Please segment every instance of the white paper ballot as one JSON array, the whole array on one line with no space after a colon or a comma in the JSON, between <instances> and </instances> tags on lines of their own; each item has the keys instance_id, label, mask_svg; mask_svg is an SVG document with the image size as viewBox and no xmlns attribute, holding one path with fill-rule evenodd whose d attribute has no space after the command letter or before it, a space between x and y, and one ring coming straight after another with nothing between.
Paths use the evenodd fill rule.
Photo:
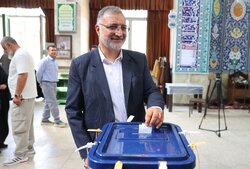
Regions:
<instances>
[{"instance_id":1,"label":"white paper ballot","mask_svg":"<svg viewBox=\"0 0 250 169\"><path fill-rule=\"evenodd\" d=\"M134 116L132 115L131 114L127 120L127 122L131 122L133 120Z\"/></svg>"},{"instance_id":2,"label":"white paper ballot","mask_svg":"<svg viewBox=\"0 0 250 169\"><path fill-rule=\"evenodd\" d=\"M146 123L141 123L143 124L139 125L139 133L150 134L152 131L152 127L149 127L144 124Z\"/></svg>"}]
</instances>

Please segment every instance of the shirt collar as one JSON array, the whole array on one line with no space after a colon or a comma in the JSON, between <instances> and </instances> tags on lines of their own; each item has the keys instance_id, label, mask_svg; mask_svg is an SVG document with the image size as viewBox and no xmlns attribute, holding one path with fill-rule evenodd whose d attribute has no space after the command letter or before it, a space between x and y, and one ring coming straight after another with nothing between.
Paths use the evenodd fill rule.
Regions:
<instances>
[{"instance_id":1,"label":"shirt collar","mask_svg":"<svg viewBox=\"0 0 250 169\"><path fill-rule=\"evenodd\" d=\"M48 59L52 60L53 61L56 59L54 58L49 55L48 54Z\"/></svg>"},{"instance_id":2,"label":"shirt collar","mask_svg":"<svg viewBox=\"0 0 250 169\"><path fill-rule=\"evenodd\" d=\"M102 62L104 63L108 63L112 64L112 62L107 59L102 52L98 46L98 51ZM116 58L114 63L118 61L121 61L123 57L123 54L121 49L119 56Z\"/></svg>"}]
</instances>

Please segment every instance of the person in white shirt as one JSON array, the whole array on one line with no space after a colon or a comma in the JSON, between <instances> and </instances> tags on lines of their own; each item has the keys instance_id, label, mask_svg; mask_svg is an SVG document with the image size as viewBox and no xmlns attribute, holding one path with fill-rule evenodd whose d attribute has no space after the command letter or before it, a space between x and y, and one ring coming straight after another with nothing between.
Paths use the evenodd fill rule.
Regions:
<instances>
[{"instance_id":1,"label":"person in white shirt","mask_svg":"<svg viewBox=\"0 0 250 169\"><path fill-rule=\"evenodd\" d=\"M11 37L4 37L1 41L1 45L4 50L12 57L9 68L8 84L11 95L12 101L10 107L11 116L12 132L14 141L16 145L14 153L14 157L4 162L4 165L13 165L29 161L28 160L28 154L35 154L33 145L35 140L34 139L33 121L34 111L35 99L37 95L35 74L34 67L34 62L32 56L25 50L19 46L15 39Z\"/></svg>"}]
</instances>

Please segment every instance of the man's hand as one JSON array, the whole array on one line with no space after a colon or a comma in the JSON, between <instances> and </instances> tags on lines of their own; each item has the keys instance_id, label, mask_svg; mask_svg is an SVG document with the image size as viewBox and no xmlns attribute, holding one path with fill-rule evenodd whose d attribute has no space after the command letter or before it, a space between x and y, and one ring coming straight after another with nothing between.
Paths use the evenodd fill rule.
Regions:
<instances>
[{"instance_id":1,"label":"man's hand","mask_svg":"<svg viewBox=\"0 0 250 169\"><path fill-rule=\"evenodd\" d=\"M162 125L164 118L164 113L162 112L161 111L158 107L151 107L147 109L146 112L145 119L145 123L147 126L156 127L157 129L160 128L161 124Z\"/></svg>"},{"instance_id":2,"label":"man's hand","mask_svg":"<svg viewBox=\"0 0 250 169\"><path fill-rule=\"evenodd\" d=\"M18 107L22 102L22 98L20 97L13 97L13 103L17 105Z\"/></svg>"},{"instance_id":3,"label":"man's hand","mask_svg":"<svg viewBox=\"0 0 250 169\"><path fill-rule=\"evenodd\" d=\"M88 158L83 159L84 161L84 169L91 169L88 164Z\"/></svg>"},{"instance_id":4,"label":"man's hand","mask_svg":"<svg viewBox=\"0 0 250 169\"><path fill-rule=\"evenodd\" d=\"M3 90L7 88L7 85L5 84L1 84L0 86L0 90Z\"/></svg>"}]
</instances>

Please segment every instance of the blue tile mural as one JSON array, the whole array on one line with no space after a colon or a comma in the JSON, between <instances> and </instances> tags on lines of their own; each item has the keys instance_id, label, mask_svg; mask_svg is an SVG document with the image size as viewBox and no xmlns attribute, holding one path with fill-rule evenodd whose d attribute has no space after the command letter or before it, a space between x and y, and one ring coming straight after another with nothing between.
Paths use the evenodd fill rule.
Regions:
<instances>
[{"instance_id":1,"label":"blue tile mural","mask_svg":"<svg viewBox=\"0 0 250 169\"><path fill-rule=\"evenodd\" d=\"M224 71L238 71L249 72L250 68L250 51L249 53L250 45L250 2L246 0L179 0L178 4L177 23L177 47L174 71L178 73L203 73L214 72L216 73Z\"/></svg>"},{"instance_id":2,"label":"blue tile mural","mask_svg":"<svg viewBox=\"0 0 250 169\"><path fill-rule=\"evenodd\" d=\"M226 10L225 37L225 41L223 61L223 70L229 71L230 70L234 70L247 71L248 67L247 62L248 64L248 56L249 30L250 25L249 21L250 13L250 9L247 5L247 1L243 0L232 0L227 4L226 5Z\"/></svg>"},{"instance_id":3,"label":"blue tile mural","mask_svg":"<svg viewBox=\"0 0 250 169\"><path fill-rule=\"evenodd\" d=\"M175 72L179 73L183 72L198 73L208 73L208 61L209 49L210 29L211 7L211 0L182 0L178 3L177 26L177 45L175 65Z\"/></svg>"},{"instance_id":4,"label":"blue tile mural","mask_svg":"<svg viewBox=\"0 0 250 169\"><path fill-rule=\"evenodd\" d=\"M213 7L211 32L210 53L209 72L234 71L241 71L245 72L249 71L249 40L250 18L250 10L249 3L245 0L226 0L228 1L220 0L213 0ZM216 33L216 31L220 32L218 36Z\"/></svg>"},{"instance_id":5,"label":"blue tile mural","mask_svg":"<svg viewBox=\"0 0 250 169\"><path fill-rule=\"evenodd\" d=\"M213 2L212 9L211 28L210 48L210 49L209 68L210 72L219 72L221 69L221 57L223 50L222 50L224 35L223 31L224 31L223 27L224 9L223 4L224 6L224 0L214 0Z\"/></svg>"}]
</instances>

